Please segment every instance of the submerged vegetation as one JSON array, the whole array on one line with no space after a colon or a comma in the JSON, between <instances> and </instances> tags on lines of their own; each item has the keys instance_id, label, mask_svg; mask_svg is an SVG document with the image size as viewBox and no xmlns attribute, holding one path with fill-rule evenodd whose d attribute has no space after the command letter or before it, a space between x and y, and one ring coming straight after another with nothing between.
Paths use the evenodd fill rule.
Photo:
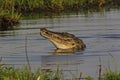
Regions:
<instances>
[{"instance_id":1,"label":"submerged vegetation","mask_svg":"<svg viewBox=\"0 0 120 80\"><path fill-rule=\"evenodd\" d=\"M82 11L91 9L98 10L100 8L107 7L111 8L112 7L116 7L120 6L120 1L118 0L0 0L0 7L1 5L0 12L0 30L4 30L8 29L13 28L13 26L19 23L19 19L21 18L21 15L29 15L35 13L44 13L44 15L50 15L52 13L59 13L69 11L79 11L83 10Z\"/></svg>"}]
</instances>

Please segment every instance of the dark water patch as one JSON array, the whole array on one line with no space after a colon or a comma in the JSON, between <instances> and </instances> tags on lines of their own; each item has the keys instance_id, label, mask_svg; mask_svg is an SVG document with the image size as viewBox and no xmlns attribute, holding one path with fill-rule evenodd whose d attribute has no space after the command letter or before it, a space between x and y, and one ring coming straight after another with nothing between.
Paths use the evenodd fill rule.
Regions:
<instances>
[{"instance_id":1,"label":"dark water patch","mask_svg":"<svg viewBox=\"0 0 120 80\"><path fill-rule=\"evenodd\" d=\"M73 56L74 55L70 56L62 56L64 55L60 56L54 56L48 55L50 56L44 56L40 57L43 58L41 60L43 65L47 65L45 64L49 65L55 65L55 62L57 64L63 64L61 65L66 64L67 64L68 61L70 64L70 61L72 65L72 62L76 63L74 62L79 63L83 62L82 61L82 56L81 58L75 55ZM53 63L54 63L54 64L53 64Z\"/></svg>"},{"instance_id":2,"label":"dark water patch","mask_svg":"<svg viewBox=\"0 0 120 80\"><path fill-rule=\"evenodd\" d=\"M10 42L14 41L12 42L17 41L24 41L26 36L22 37L16 38L13 37L3 38L0 39L1 43L3 41L4 42L5 41L9 42L10 40ZM39 40L37 41L42 40L46 40L46 39L38 37L37 39L37 37L33 37L31 36L30 38L30 35L27 39L28 41L37 40L35 41Z\"/></svg>"},{"instance_id":3,"label":"dark water patch","mask_svg":"<svg viewBox=\"0 0 120 80\"><path fill-rule=\"evenodd\" d=\"M78 38L84 38L82 39L86 38L84 39L91 38L104 38L113 39L117 40L120 39L120 34L99 34L95 35L84 36L80 35L82 36L78 36Z\"/></svg>"},{"instance_id":4,"label":"dark water patch","mask_svg":"<svg viewBox=\"0 0 120 80\"><path fill-rule=\"evenodd\" d=\"M106 38L115 39L120 39L120 34L105 34L101 35L95 35L102 38Z\"/></svg>"},{"instance_id":5,"label":"dark water patch","mask_svg":"<svg viewBox=\"0 0 120 80\"><path fill-rule=\"evenodd\" d=\"M88 54L86 55L91 54L91 56L94 56L95 53L97 56L102 56L110 54L108 53L120 52L120 50L116 49L111 50L113 49L109 50L106 50L102 51L104 50L100 51L85 51L85 53L84 55Z\"/></svg>"}]
</instances>

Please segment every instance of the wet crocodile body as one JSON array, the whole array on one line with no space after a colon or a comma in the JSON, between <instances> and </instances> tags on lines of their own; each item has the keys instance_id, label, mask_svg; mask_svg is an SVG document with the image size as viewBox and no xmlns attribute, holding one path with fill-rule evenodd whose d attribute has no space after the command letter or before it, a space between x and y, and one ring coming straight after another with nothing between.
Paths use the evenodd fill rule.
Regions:
<instances>
[{"instance_id":1,"label":"wet crocodile body","mask_svg":"<svg viewBox=\"0 0 120 80\"><path fill-rule=\"evenodd\" d=\"M57 49L72 49L76 50L80 49L83 50L86 46L82 40L76 37L72 34L65 32L56 32L48 30L45 28L41 28L40 31L40 35L46 38L54 44Z\"/></svg>"}]
</instances>

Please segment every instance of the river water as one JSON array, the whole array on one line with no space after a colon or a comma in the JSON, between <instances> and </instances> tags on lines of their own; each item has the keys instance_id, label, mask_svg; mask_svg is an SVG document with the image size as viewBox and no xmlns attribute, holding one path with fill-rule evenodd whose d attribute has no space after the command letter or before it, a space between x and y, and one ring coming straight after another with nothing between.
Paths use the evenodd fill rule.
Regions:
<instances>
[{"instance_id":1,"label":"river water","mask_svg":"<svg viewBox=\"0 0 120 80\"><path fill-rule=\"evenodd\" d=\"M42 18L34 20L35 19L27 20L21 20L21 23L19 29L8 31L0 31L0 51L1 63L6 64L11 64L18 68L20 67L28 64L28 59L32 70L36 70L39 66L43 69L54 69L58 68L63 71L67 73L72 72L75 74L79 74L81 71L84 75L88 75L94 77L98 76L99 66L100 65L102 65L102 73L104 73L106 69L110 67L113 71L115 70L120 71L120 20L120 11L118 10L110 10L112 11L104 12L96 12L87 15L81 14L75 15L77 14L72 13L68 15L57 16L50 18ZM72 55L54 55L56 49L53 44L46 39L39 35L40 29L40 28L44 28L43 27L53 31L60 32L68 32L74 35L83 40L86 45L86 49L83 51L79 51ZM27 56L26 58L26 54L27 52Z\"/></svg>"}]
</instances>

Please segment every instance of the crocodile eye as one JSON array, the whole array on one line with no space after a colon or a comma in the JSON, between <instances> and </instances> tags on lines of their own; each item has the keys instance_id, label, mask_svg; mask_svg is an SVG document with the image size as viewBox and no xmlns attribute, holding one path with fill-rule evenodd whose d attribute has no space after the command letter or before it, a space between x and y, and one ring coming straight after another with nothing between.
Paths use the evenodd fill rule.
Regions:
<instances>
[{"instance_id":1,"label":"crocodile eye","mask_svg":"<svg viewBox=\"0 0 120 80\"><path fill-rule=\"evenodd\" d=\"M74 43L71 45L76 45Z\"/></svg>"},{"instance_id":2,"label":"crocodile eye","mask_svg":"<svg viewBox=\"0 0 120 80\"><path fill-rule=\"evenodd\" d=\"M44 32L47 34L48 34L48 32Z\"/></svg>"}]
</instances>

